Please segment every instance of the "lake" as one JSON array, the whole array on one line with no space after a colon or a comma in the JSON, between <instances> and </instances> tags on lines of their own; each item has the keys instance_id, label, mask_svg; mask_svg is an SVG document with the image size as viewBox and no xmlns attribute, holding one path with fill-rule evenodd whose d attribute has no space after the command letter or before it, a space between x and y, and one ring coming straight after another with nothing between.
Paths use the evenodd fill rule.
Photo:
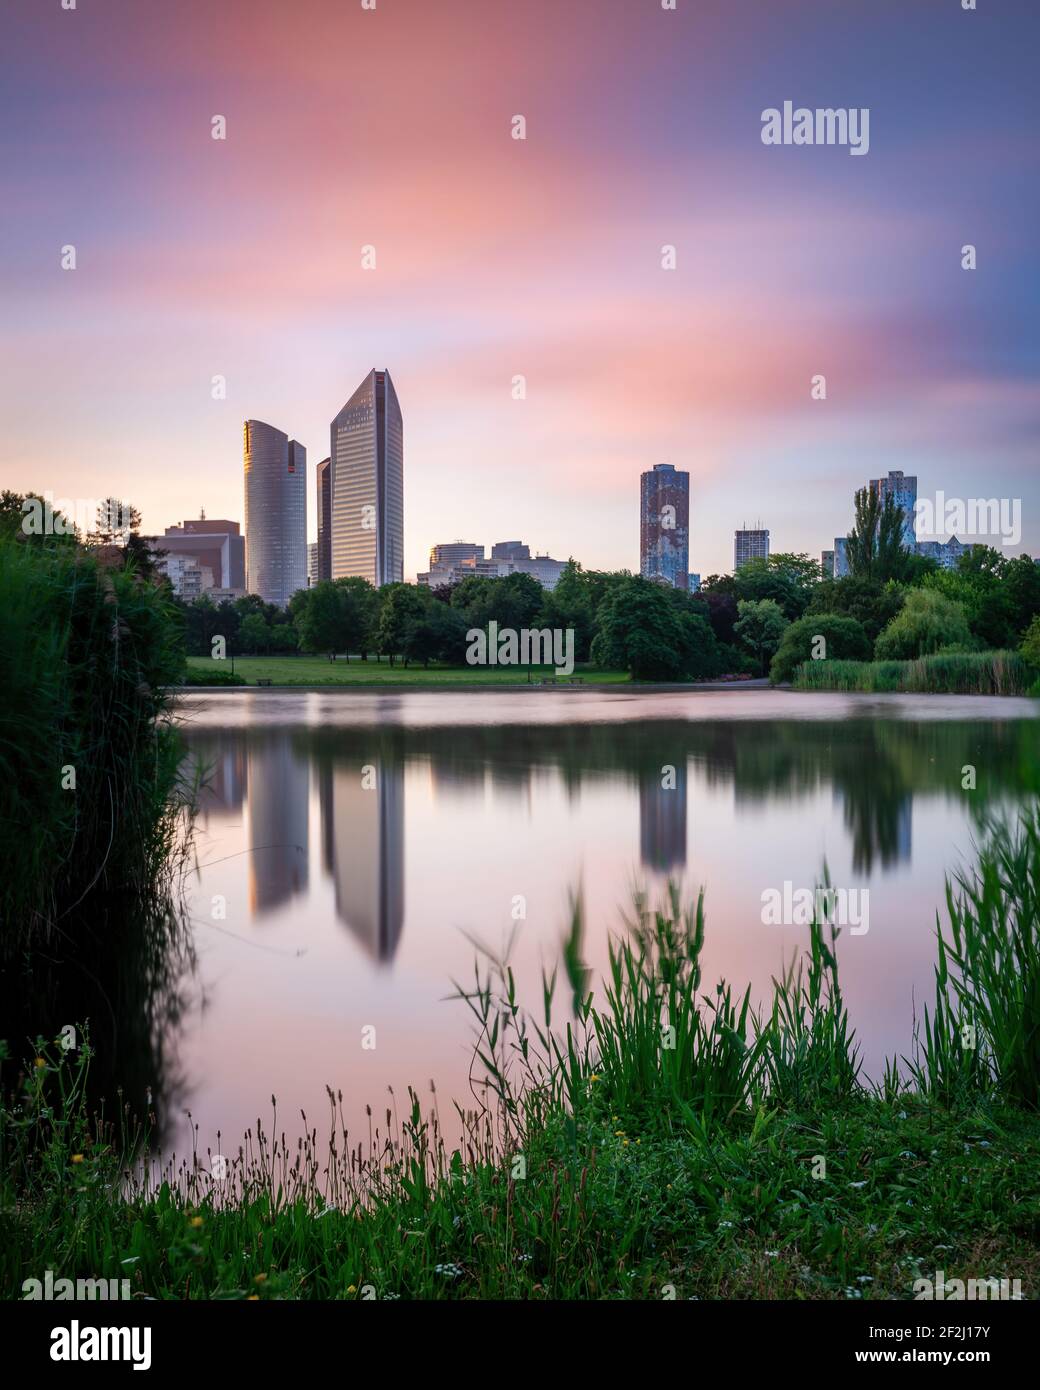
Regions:
<instances>
[{"instance_id":1,"label":"lake","mask_svg":"<svg viewBox=\"0 0 1040 1390\"><path fill-rule=\"evenodd\" d=\"M803 925L764 922L763 896L813 888L827 864L832 883L870 905L865 929L842 931L838 951L842 982L869 1074L879 1075L885 1056L909 1050L914 1012L931 999L936 909L943 903L944 877L967 860L986 815L1011 812L1040 786L1040 704L1020 699L804 694L766 690L662 693L581 691L291 692L186 693L177 703L190 758L207 768L186 895L198 958L165 1041L164 1093L159 1102L166 1152L191 1150L190 1109L201 1146L230 1151L278 1097L279 1129L302 1131L301 1108L322 1129L328 1085L340 1090L351 1131L367 1135L366 1102L381 1115L391 1084L400 1101L410 1083L425 1097L434 1079L446 1132L452 1133L450 1097L468 1102L472 1033L465 1005L447 1001L454 981L473 982L474 938L499 951L511 936L522 997L540 1009L540 965L556 963L573 891L584 894L586 961L596 971L639 886L656 900L671 878L689 898L706 886L705 990L722 977L760 997L808 935ZM558 992L558 1021L565 1021L566 988Z\"/></svg>"}]
</instances>

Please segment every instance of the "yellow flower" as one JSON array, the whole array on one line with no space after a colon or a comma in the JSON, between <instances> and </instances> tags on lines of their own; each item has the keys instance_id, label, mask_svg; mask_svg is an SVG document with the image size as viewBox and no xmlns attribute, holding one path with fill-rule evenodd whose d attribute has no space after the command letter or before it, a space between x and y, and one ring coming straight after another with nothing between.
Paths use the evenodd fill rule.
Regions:
<instances>
[{"instance_id":1,"label":"yellow flower","mask_svg":"<svg viewBox=\"0 0 1040 1390\"><path fill-rule=\"evenodd\" d=\"M46 1067L47 1064L45 1059L42 1057L37 1057L34 1064L36 1068L40 1069Z\"/></svg>"},{"instance_id":2,"label":"yellow flower","mask_svg":"<svg viewBox=\"0 0 1040 1390\"><path fill-rule=\"evenodd\" d=\"M196 1216L190 1219L190 1226L195 1229L199 1229L203 1226L204 1222L203 1218L200 1216Z\"/></svg>"},{"instance_id":3,"label":"yellow flower","mask_svg":"<svg viewBox=\"0 0 1040 1390\"><path fill-rule=\"evenodd\" d=\"M590 1083L594 1083L599 1081L600 1079L599 1075L595 1074L591 1074L589 1080L590 1078Z\"/></svg>"},{"instance_id":4,"label":"yellow flower","mask_svg":"<svg viewBox=\"0 0 1040 1390\"><path fill-rule=\"evenodd\" d=\"M256 1284L260 1284L266 1281L267 1277L267 1273L259 1273L253 1277Z\"/></svg>"},{"instance_id":5,"label":"yellow flower","mask_svg":"<svg viewBox=\"0 0 1040 1390\"><path fill-rule=\"evenodd\" d=\"M630 1142L627 1138L622 1139L623 1146L628 1146Z\"/></svg>"},{"instance_id":6,"label":"yellow flower","mask_svg":"<svg viewBox=\"0 0 1040 1390\"><path fill-rule=\"evenodd\" d=\"M354 1294L356 1291L356 1286L352 1284L352 1285L348 1286L348 1291L347 1289L348 1294Z\"/></svg>"},{"instance_id":7,"label":"yellow flower","mask_svg":"<svg viewBox=\"0 0 1040 1390\"><path fill-rule=\"evenodd\" d=\"M622 1137L625 1132L619 1129L619 1130L615 1131L615 1137Z\"/></svg>"},{"instance_id":8,"label":"yellow flower","mask_svg":"<svg viewBox=\"0 0 1040 1390\"><path fill-rule=\"evenodd\" d=\"M84 1155L81 1153L71 1155L71 1162L74 1164L81 1164L84 1160Z\"/></svg>"},{"instance_id":9,"label":"yellow flower","mask_svg":"<svg viewBox=\"0 0 1040 1390\"><path fill-rule=\"evenodd\" d=\"M259 1301L259 1295L254 1294L254 1295L248 1295L246 1301Z\"/></svg>"},{"instance_id":10,"label":"yellow flower","mask_svg":"<svg viewBox=\"0 0 1040 1390\"><path fill-rule=\"evenodd\" d=\"M641 1144L641 1139L638 1139L635 1141L637 1145Z\"/></svg>"}]
</instances>

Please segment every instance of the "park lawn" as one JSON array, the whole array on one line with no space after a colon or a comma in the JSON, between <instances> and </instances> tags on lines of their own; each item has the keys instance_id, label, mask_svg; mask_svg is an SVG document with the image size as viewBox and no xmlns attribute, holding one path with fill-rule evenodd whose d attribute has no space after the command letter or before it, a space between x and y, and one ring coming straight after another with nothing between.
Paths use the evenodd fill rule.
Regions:
<instances>
[{"instance_id":1,"label":"park lawn","mask_svg":"<svg viewBox=\"0 0 1040 1390\"><path fill-rule=\"evenodd\" d=\"M399 658L391 668L388 660L371 657L366 661L339 658L333 663L321 655L234 657L234 671L252 685L262 678L280 686L307 685L476 685L487 686L527 684L527 667L449 667L432 664L427 668L414 664L404 667ZM628 672L603 670L579 664L573 674L589 684L629 682ZM188 665L196 671L215 669L231 671L231 660L216 662L207 657L188 657ZM533 667L530 672L532 682L554 675L552 667Z\"/></svg>"}]
</instances>

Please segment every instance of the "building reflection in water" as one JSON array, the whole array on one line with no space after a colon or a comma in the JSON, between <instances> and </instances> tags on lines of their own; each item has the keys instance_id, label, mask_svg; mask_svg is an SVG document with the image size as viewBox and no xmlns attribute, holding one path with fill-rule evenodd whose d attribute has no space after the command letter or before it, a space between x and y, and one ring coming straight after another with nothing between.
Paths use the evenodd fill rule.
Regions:
<instances>
[{"instance_id":1,"label":"building reflection in water","mask_svg":"<svg viewBox=\"0 0 1040 1390\"><path fill-rule=\"evenodd\" d=\"M298 752L285 734L275 733L268 737L251 736L248 745L249 900L251 912L258 916L272 911L308 889L308 819L309 763Z\"/></svg>"},{"instance_id":2,"label":"building reflection in water","mask_svg":"<svg viewBox=\"0 0 1040 1390\"><path fill-rule=\"evenodd\" d=\"M373 959L388 962L395 955L401 936L404 913L404 765L398 760L337 759L319 764L318 777L324 866L334 883L336 913Z\"/></svg>"},{"instance_id":3,"label":"building reflection in water","mask_svg":"<svg viewBox=\"0 0 1040 1390\"><path fill-rule=\"evenodd\" d=\"M657 767L639 777L640 854L642 865L664 874L685 866L687 839L687 768L684 760L674 766L674 777Z\"/></svg>"}]
</instances>

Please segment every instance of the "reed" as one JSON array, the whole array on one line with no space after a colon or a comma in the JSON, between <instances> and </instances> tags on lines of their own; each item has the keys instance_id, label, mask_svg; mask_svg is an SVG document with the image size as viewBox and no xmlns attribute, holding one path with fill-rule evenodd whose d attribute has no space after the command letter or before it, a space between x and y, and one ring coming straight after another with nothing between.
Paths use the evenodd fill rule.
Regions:
<instances>
[{"instance_id":1,"label":"reed","mask_svg":"<svg viewBox=\"0 0 1040 1390\"><path fill-rule=\"evenodd\" d=\"M838 660L805 661L795 671L793 685L796 690L876 693L932 693L999 695L1024 695L1030 693L1036 673L1020 652L1009 651L942 652L908 661L861 662Z\"/></svg>"}]
</instances>

